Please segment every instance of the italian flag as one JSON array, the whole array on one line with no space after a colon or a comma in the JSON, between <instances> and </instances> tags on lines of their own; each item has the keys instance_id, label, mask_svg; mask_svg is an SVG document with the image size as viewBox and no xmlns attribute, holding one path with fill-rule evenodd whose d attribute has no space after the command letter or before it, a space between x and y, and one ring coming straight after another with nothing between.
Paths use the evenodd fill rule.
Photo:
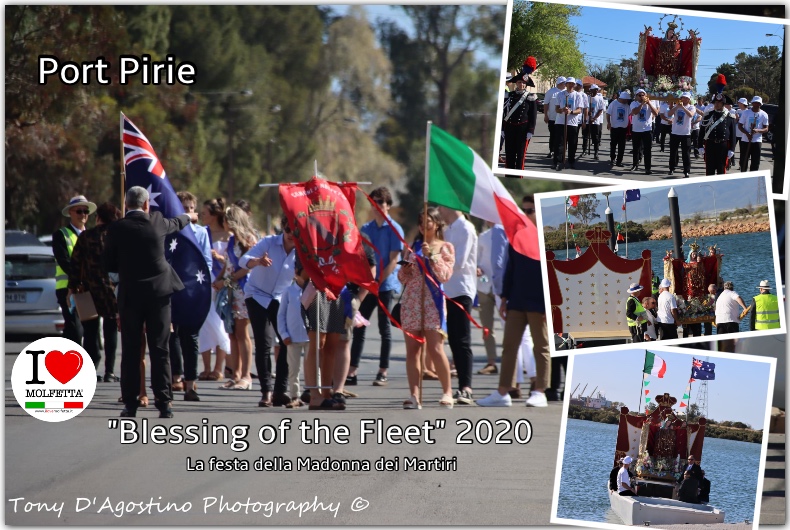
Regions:
<instances>
[{"instance_id":1,"label":"italian flag","mask_svg":"<svg viewBox=\"0 0 790 530\"><path fill-rule=\"evenodd\" d=\"M428 162L426 170L425 195L427 201L467 213L478 218L503 225L508 239L516 251L532 259L539 260L538 235L537 228L521 210L512 197L482 158L469 147L440 128L431 123L428 132Z\"/></svg>"},{"instance_id":2,"label":"italian flag","mask_svg":"<svg viewBox=\"0 0 790 530\"><path fill-rule=\"evenodd\" d=\"M666 370L666 362L660 357L648 351L646 351L644 367L643 371L645 374L654 375L660 378L664 377Z\"/></svg>"}]
</instances>

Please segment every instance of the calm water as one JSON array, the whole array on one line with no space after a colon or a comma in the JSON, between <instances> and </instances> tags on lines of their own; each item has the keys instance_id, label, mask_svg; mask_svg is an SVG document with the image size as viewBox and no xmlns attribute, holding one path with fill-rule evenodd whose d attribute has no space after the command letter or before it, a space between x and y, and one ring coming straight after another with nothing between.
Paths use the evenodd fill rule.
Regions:
<instances>
[{"instance_id":1,"label":"calm water","mask_svg":"<svg viewBox=\"0 0 790 530\"><path fill-rule=\"evenodd\" d=\"M752 233L701 238L698 242L707 254L707 246L718 245L718 251L723 255L721 276L726 281L733 281L736 292L739 293L748 307L752 298L759 293L756 287L764 279L769 280L771 286L775 288L771 232ZM659 277L663 277L663 261L666 251L674 248L673 240L635 242L628 245L628 258L633 259L640 257L643 250L647 249L651 251L653 269ZM749 321L748 316L741 321L740 331L748 331ZM625 244L619 243L619 255L625 258ZM559 259L565 259L565 250L559 250L554 252ZM688 253L688 245L684 245L684 252ZM571 256L575 256L575 252L571 248Z\"/></svg>"},{"instance_id":2,"label":"calm water","mask_svg":"<svg viewBox=\"0 0 790 530\"><path fill-rule=\"evenodd\" d=\"M568 418L557 514L561 518L623 524L611 509L606 489L614 455L618 426ZM753 521L761 444L710 438L705 438L702 467L711 483L711 504L725 511L725 523Z\"/></svg>"}]
</instances>

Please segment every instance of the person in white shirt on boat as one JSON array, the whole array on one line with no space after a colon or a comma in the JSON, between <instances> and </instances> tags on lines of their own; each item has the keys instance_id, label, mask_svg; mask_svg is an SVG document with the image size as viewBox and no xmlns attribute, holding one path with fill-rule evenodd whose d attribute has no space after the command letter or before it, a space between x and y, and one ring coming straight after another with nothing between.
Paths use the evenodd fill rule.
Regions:
<instances>
[{"instance_id":1,"label":"person in white shirt on boat","mask_svg":"<svg viewBox=\"0 0 790 530\"><path fill-rule=\"evenodd\" d=\"M630 456L627 456L622 459L621 466L617 476L618 495L623 496L636 496L636 488L631 486L630 482L631 480L628 469L633 460Z\"/></svg>"},{"instance_id":2,"label":"person in white shirt on boat","mask_svg":"<svg viewBox=\"0 0 790 530\"><path fill-rule=\"evenodd\" d=\"M653 341L658 340L657 333L658 322L657 317L657 303L655 298L651 297L645 297L642 302L643 307L646 310L644 315L647 321L641 326L644 331L644 342Z\"/></svg>"},{"instance_id":3,"label":"person in white shirt on boat","mask_svg":"<svg viewBox=\"0 0 790 530\"><path fill-rule=\"evenodd\" d=\"M717 335L738 332L741 318L740 314L742 310L746 311L746 306L739 294L734 291L734 286L733 282L728 281L724 283L724 290L719 296L716 302L716 315Z\"/></svg>"}]
</instances>

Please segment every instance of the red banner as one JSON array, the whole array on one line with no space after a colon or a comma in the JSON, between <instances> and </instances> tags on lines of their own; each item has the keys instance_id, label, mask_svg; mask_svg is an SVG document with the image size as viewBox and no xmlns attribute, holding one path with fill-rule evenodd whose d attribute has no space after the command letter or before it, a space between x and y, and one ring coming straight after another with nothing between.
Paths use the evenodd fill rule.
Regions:
<instances>
[{"instance_id":1,"label":"red banner","mask_svg":"<svg viewBox=\"0 0 790 530\"><path fill-rule=\"evenodd\" d=\"M325 292L330 299L336 298L347 282L352 282L377 295L378 287L368 264L354 216L355 194L357 188L355 184L338 185L316 177L306 182L297 184L280 184L280 202L294 236L298 257L317 289Z\"/></svg>"},{"instance_id":2,"label":"red banner","mask_svg":"<svg viewBox=\"0 0 790 530\"><path fill-rule=\"evenodd\" d=\"M666 75L675 79L679 76L685 76L692 77L693 71L693 54L694 40L690 39L678 40L667 40L661 37L650 36L646 37L646 45L644 57L644 69L646 74L655 76Z\"/></svg>"}]
</instances>

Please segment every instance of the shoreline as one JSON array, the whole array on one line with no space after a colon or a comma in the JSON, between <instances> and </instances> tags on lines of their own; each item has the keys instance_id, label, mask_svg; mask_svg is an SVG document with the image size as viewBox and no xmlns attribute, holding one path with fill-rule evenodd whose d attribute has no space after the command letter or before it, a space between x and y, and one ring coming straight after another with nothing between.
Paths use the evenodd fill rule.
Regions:
<instances>
[{"instance_id":1,"label":"shoreline","mask_svg":"<svg viewBox=\"0 0 790 530\"><path fill-rule=\"evenodd\" d=\"M720 222L713 224L702 223L696 224L687 223L682 225L682 231L684 239L749 233L770 232L771 230L770 222L766 219L748 220L728 221ZM650 240L666 240L672 238L672 231L670 227L663 227L654 230L648 238Z\"/></svg>"}]
</instances>

